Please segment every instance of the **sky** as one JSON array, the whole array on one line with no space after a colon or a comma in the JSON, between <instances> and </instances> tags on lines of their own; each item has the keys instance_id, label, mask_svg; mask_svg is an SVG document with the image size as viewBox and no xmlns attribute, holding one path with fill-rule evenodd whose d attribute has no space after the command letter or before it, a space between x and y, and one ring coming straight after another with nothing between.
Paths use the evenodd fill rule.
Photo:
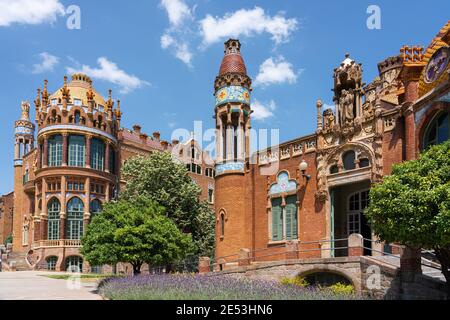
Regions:
<instances>
[{"instance_id":1,"label":"sky","mask_svg":"<svg viewBox=\"0 0 450 320\"><path fill-rule=\"evenodd\" d=\"M175 128L193 129L195 121L202 121L204 130L213 127L214 100L213 86L223 55L223 43L231 37L240 39L248 73L254 82L252 95L253 125L254 129L279 129L280 142L313 133L316 128L316 101L320 98L326 106L332 104L333 69L339 66L348 52L355 61L363 64L365 82L370 83L378 75L377 64L390 56L397 55L402 44L428 46L439 30L449 19L450 0L418 1L344 0L340 1L258 0L135 0L131 1L43 0L0 0L0 101L2 113L0 120L0 195L13 190L13 165L14 121L20 117L20 104L22 100L34 101L37 87L42 87L44 78L49 80L49 91L54 92L61 87L64 75L82 71L92 77L95 88L106 97L109 88L113 90L113 98L121 100L123 126L129 128L139 123L147 134L160 130L163 139L170 140Z\"/></svg>"}]
</instances>

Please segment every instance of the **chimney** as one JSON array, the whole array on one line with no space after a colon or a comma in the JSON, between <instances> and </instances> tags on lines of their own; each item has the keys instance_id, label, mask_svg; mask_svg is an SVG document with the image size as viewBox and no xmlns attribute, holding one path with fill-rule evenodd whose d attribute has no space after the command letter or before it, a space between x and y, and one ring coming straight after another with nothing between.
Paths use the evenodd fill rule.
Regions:
<instances>
[{"instance_id":1,"label":"chimney","mask_svg":"<svg viewBox=\"0 0 450 320\"><path fill-rule=\"evenodd\" d=\"M154 132L153 134L153 138L157 141L160 141L160 133L158 132Z\"/></svg>"},{"instance_id":2,"label":"chimney","mask_svg":"<svg viewBox=\"0 0 450 320\"><path fill-rule=\"evenodd\" d=\"M161 141L161 145L163 148L163 150L167 150L168 146L169 145L167 141Z\"/></svg>"},{"instance_id":3,"label":"chimney","mask_svg":"<svg viewBox=\"0 0 450 320\"><path fill-rule=\"evenodd\" d=\"M141 138L142 143L146 144L147 142L148 135L146 134L142 134L141 132L140 136L140 140Z\"/></svg>"},{"instance_id":4,"label":"chimney","mask_svg":"<svg viewBox=\"0 0 450 320\"><path fill-rule=\"evenodd\" d=\"M141 126L136 124L136 125L133 126L133 132L139 135L141 134Z\"/></svg>"}]
</instances>

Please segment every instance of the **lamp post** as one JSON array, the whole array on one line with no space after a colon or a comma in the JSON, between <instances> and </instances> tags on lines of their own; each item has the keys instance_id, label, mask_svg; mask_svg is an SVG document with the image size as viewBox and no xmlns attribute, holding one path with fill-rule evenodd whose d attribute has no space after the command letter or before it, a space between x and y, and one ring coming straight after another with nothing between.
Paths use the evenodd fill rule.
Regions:
<instances>
[{"instance_id":1,"label":"lamp post","mask_svg":"<svg viewBox=\"0 0 450 320\"><path fill-rule=\"evenodd\" d=\"M308 165L306 161L304 160L303 159L299 166L299 168L302 174L302 177L308 181L311 179L311 176L307 174L306 174L308 167Z\"/></svg>"}]
</instances>

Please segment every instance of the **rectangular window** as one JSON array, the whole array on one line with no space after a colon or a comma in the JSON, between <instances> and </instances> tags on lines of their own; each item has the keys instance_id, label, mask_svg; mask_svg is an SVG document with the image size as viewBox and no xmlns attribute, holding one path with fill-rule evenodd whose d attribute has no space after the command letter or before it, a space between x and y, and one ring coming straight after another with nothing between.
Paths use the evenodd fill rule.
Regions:
<instances>
[{"instance_id":1,"label":"rectangular window","mask_svg":"<svg viewBox=\"0 0 450 320\"><path fill-rule=\"evenodd\" d=\"M293 240L298 239L298 235L297 202L297 196L290 196L286 198L285 217L286 225L285 223L286 240Z\"/></svg>"},{"instance_id":2,"label":"rectangular window","mask_svg":"<svg viewBox=\"0 0 450 320\"><path fill-rule=\"evenodd\" d=\"M214 203L214 190L212 189L208 189L208 202L210 203Z\"/></svg>"},{"instance_id":3,"label":"rectangular window","mask_svg":"<svg viewBox=\"0 0 450 320\"><path fill-rule=\"evenodd\" d=\"M55 167L60 166L62 165L62 161L63 145L62 136L55 136L51 138L50 137L48 144L48 165L51 167Z\"/></svg>"},{"instance_id":4,"label":"rectangular window","mask_svg":"<svg viewBox=\"0 0 450 320\"><path fill-rule=\"evenodd\" d=\"M283 238L283 219L282 200L281 198L277 198L272 200L272 240L275 241L281 241Z\"/></svg>"},{"instance_id":5,"label":"rectangular window","mask_svg":"<svg viewBox=\"0 0 450 320\"><path fill-rule=\"evenodd\" d=\"M76 167L84 167L85 165L85 156L86 158L85 151L86 153L85 146L85 138L82 136L70 136L69 139L69 166Z\"/></svg>"},{"instance_id":6,"label":"rectangular window","mask_svg":"<svg viewBox=\"0 0 450 320\"><path fill-rule=\"evenodd\" d=\"M104 170L105 154L105 144L101 141L97 139L92 139L91 144L91 166L92 168L97 170L102 171Z\"/></svg>"}]
</instances>

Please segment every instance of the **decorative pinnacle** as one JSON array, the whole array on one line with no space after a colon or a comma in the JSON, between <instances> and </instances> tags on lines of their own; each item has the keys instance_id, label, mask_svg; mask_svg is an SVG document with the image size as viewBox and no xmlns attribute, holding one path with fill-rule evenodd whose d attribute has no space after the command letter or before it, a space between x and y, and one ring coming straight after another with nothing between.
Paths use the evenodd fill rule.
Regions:
<instances>
[{"instance_id":1,"label":"decorative pinnacle","mask_svg":"<svg viewBox=\"0 0 450 320\"><path fill-rule=\"evenodd\" d=\"M317 108L321 108L323 105L322 101L320 100L322 99L318 99L316 104Z\"/></svg>"}]
</instances>

